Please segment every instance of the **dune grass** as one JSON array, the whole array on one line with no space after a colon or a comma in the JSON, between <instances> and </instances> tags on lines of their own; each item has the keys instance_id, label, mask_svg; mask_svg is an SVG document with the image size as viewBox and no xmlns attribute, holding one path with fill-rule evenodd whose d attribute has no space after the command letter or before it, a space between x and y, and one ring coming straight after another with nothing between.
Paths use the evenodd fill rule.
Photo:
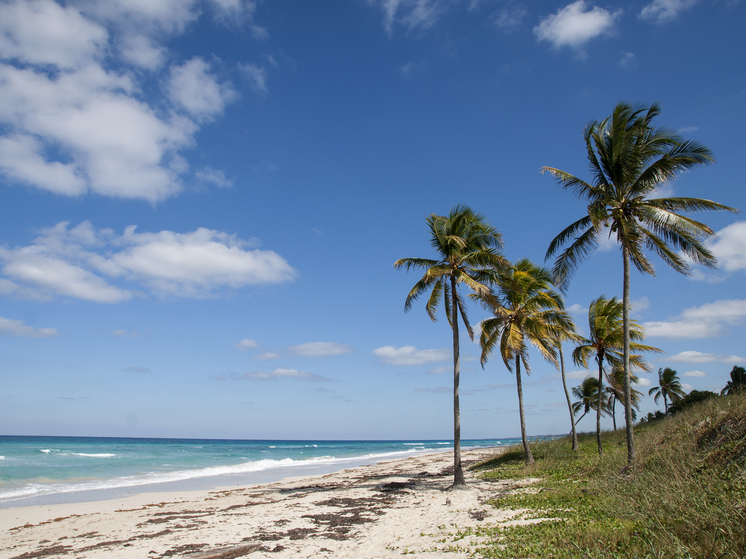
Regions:
<instances>
[{"instance_id":1,"label":"dune grass","mask_svg":"<svg viewBox=\"0 0 746 559\"><path fill-rule=\"evenodd\" d=\"M494 526L478 530L489 542L476 551L481 556L499 558L627 558L738 559L746 557L746 394L713 398L671 417L635 428L638 464L632 472L627 466L624 430L603 433L604 458L598 458L594 434L580 436L580 452L572 452L568 438L532 444L536 465L525 467L519 447L473 467L486 479L541 478L538 482L516 493L507 493L494 499L491 505L522 510L522 518L546 520L526 526Z\"/></svg>"}]
</instances>

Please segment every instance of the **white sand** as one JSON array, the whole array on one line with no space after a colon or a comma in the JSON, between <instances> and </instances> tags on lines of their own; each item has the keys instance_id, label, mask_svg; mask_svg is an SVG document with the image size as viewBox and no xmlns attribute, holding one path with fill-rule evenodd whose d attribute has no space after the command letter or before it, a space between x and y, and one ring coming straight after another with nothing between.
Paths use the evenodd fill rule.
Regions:
<instances>
[{"instance_id":1,"label":"white sand","mask_svg":"<svg viewBox=\"0 0 746 559\"><path fill-rule=\"evenodd\" d=\"M0 510L0 557L26 559L41 557L100 558L143 558L184 557L190 554L244 546L239 555L250 552L250 558L378 558L399 557L405 552L427 552L427 557L467 557L466 549L480 542L476 537L455 538L458 529L514 521L521 511L497 510L485 501L527 482L483 482L467 471L468 489L448 490L453 478L443 472L452 464L452 453L439 453L350 469L337 473L258 486L202 491L143 494L110 501L15 508ZM477 461L495 453L495 449L463 452L464 461Z\"/></svg>"}]
</instances>

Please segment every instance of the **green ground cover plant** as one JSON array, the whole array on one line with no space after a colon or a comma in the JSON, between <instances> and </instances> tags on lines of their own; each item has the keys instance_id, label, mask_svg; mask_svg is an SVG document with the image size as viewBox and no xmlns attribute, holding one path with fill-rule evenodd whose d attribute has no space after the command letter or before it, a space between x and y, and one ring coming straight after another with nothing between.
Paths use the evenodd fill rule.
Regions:
<instances>
[{"instance_id":1,"label":"green ground cover plant","mask_svg":"<svg viewBox=\"0 0 746 559\"><path fill-rule=\"evenodd\" d=\"M483 478L498 480L540 478L540 482L495 497L491 503L494 507L522 510L521 517L537 522L526 526L494 526L481 528L478 535L487 536L487 543L474 551L480 556L499 558L627 558L738 559L746 557L746 393L727 397L714 397L693 405L674 416L636 427L638 460L634 468L627 467L625 431L603 432L604 457L599 459L593 434L580 435L580 451L572 451L569 438L540 442L531 446L537 463L528 467L524 464L521 449L517 448L474 466Z\"/></svg>"}]
</instances>

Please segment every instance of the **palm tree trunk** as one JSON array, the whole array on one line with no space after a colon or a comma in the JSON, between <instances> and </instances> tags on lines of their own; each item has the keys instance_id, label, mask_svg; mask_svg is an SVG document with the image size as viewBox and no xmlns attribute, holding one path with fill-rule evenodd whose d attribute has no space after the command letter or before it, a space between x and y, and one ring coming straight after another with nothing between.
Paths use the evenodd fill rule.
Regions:
<instances>
[{"instance_id":1,"label":"palm tree trunk","mask_svg":"<svg viewBox=\"0 0 746 559\"><path fill-rule=\"evenodd\" d=\"M572 436L572 450L575 451L579 450L576 427L570 395L567 387L566 380L564 360L562 348L562 343L558 342L557 344L559 351L561 370L561 374L563 386L569 410L572 430L571 432Z\"/></svg>"},{"instance_id":2,"label":"palm tree trunk","mask_svg":"<svg viewBox=\"0 0 746 559\"><path fill-rule=\"evenodd\" d=\"M667 403L667 399L666 394L667 393L663 392L664 402L664 413L667 414L667 407L668 409Z\"/></svg>"},{"instance_id":3,"label":"palm tree trunk","mask_svg":"<svg viewBox=\"0 0 746 559\"><path fill-rule=\"evenodd\" d=\"M585 411L577 421L576 424L578 424L583 418L587 413L589 411L586 409Z\"/></svg>"},{"instance_id":4,"label":"palm tree trunk","mask_svg":"<svg viewBox=\"0 0 746 559\"><path fill-rule=\"evenodd\" d=\"M603 354L599 354L599 361L597 407L596 430L599 457L603 457L603 450L601 438L601 414L603 398L602 384L603 372Z\"/></svg>"},{"instance_id":5,"label":"palm tree trunk","mask_svg":"<svg viewBox=\"0 0 746 559\"><path fill-rule=\"evenodd\" d=\"M624 378L624 399L626 430L627 450L627 461L629 467L634 467L636 460L633 426L631 390L630 371L629 357L630 351L630 327L629 323L630 295L630 262L629 249L625 243L623 243L623 256L624 272L623 295L623 335L624 341L623 356Z\"/></svg>"},{"instance_id":6,"label":"palm tree trunk","mask_svg":"<svg viewBox=\"0 0 746 559\"><path fill-rule=\"evenodd\" d=\"M522 394L522 385L520 369L520 354L516 358L516 374L519 403L519 410L522 441L523 444L525 461L527 465L531 465L535 463L535 461L530 449L527 439L525 423L525 418Z\"/></svg>"},{"instance_id":7,"label":"palm tree trunk","mask_svg":"<svg viewBox=\"0 0 746 559\"><path fill-rule=\"evenodd\" d=\"M613 398L612 410L613 428L616 432L617 428L617 427L615 415L615 407L617 399L615 395L611 397Z\"/></svg>"},{"instance_id":8,"label":"palm tree trunk","mask_svg":"<svg viewBox=\"0 0 746 559\"><path fill-rule=\"evenodd\" d=\"M460 355L458 321L458 297L456 291L455 277L451 277L452 308L453 346L454 372L453 404L454 422L454 487L466 485L461 462L460 435L460 407L459 394L460 372Z\"/></svg>"}]
</instances>

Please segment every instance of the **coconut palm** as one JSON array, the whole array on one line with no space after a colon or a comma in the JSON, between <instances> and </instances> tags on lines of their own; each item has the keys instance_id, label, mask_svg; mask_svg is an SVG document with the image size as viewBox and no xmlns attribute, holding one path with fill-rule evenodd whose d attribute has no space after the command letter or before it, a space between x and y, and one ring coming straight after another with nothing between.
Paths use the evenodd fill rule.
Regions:
<instances>
[{"instance_id":1,"label":"coconut palm","mask_svg":"<svg viewBox=\"0 0 746 559\"><path fill-rule=\"evenodd\" d=\"M685 394L683 388L676 371L666 367L665 369L659 368L658 374L659 378L659 386L653 387L649 390L649 395L654 395L654 400L656 404L662 395L664 402L664 413L668 414L668 399L673 403L681 399Z\"/></svg>"},{"instance_id":2,"label":"coconut palm","mask_svg":"<svg viewBox=\"0 0 746 559\"><path fill-rule=\"evenodd\" d=\"M608 403L613 423L613 427L616 432L617 427L615 413L615 406L617 401L624 403L624 371L618 367L613 367L611 375L606 374L606 379L608 384L605 390L608 395ZM634 388L631 388L631 396L633 409L632 411L633 419L636 419L636 410L639 410L642 393ZM632 373L629 378L632 385L638 384L639 378Z\"/></svg>"},{"instance_id":3,"label":"coconut palm","mask_svg":"<svg viewBox=\"0 0 746 559\"><path fill-rule=\"evenodd\" d=\"M505 262L498 250L502 245L501 236L496 229L487 224L482 216L462 204L452 209L448 216L431 215L426 219L431 236L431 244L438 253L438 259L404 258L393 263L396 268L424 270L424 274L410 291L405 302L405 312L410 310L415 300L429 291L426 310L432 320L436 321L437 307L442 299L444 303L446 316L453 333L454 386L453 390L454 436L454 486L465 485L460 453L460 413L459 390L460 364L459 339L459 316L463 322L469 336L473 340L473 332L458 288L462 283L477 294L487 294L490 288L484 283L488 278L488 274Z\"/></svg>"},{"instance_id":4,"label":"coconut palm","mask_svg":"<svg viewBox=\"0 0 746 559\"><path fill-rule=\"evenodd\" d=\"M624 336L623 319L623 304L615 297L608 299L602 295L591 303L589 309L589 338L579 338L579 344L573 352L573 362L587 369L589 360L593 356L598 366L598 392L597 419L596 432L599 456L603 455L601 436L600 422L602 407L604 364L621 368L623 361ZM635 320L629 322L630 330L630 337L636 341L630 342L629 347L636 352L651 351L661 352L659 349L638 343L637 340L644 340L644 330ZM629 355L629 363L634 366L643 370L649 370L649 366L638 354Z\"/></svg>"},{"instance_id":5,"label":"coconut palm","mask_svg":"<svg viewBox=\"0 0 746 559\"><path fill-rule=\"evenodd\" d=\"M495 316L482 320L480 342L482 350L481 361L483 368L492 351L497 347L505 365L511 373L515 369L518 395L521 432L525 460L528 465L535 462L528 443L525 422L521 373L521 362L530 375L528 348L532 344L545 359L557 365L557 352L555 341L560 333L574 330L571 319L565 311L562 297L552 287L550 271L536 265L524 258L496 275L494 290L488 293L476 293L475 297Z\"/></svg>"},{"instance_id":6,"label":"coconut palm","mask_svg":"<svg viewBox=\"0 0 746 559\"><path fill-rule=\"evenodd\" d=\"M630 260L640 272L654 275L654 267L643 252L646 247L679 272L689 274L689 267L684 256L697 263L713 268L716 262L714 256L704 245L704 240L715 234L709 226L677 213L710 210L737 210L709 200L685 197L653 198L658 188L688 169L714 162L710 150L699 143L684 140L678 135L666 129L653 127L652 120L661 112L658 105L634 107L621 102L607 119L589 124L583 135L591 170L592 183L555 168L545 166L542 171L549 171L563 188L571 191L587 203L587 214L564 229L550 244L545 258L553 257L565 244L570 244L557 258L553 267L555 282L564 290L577 267L597 247L602 234L614 235L621 248L623 260L623 322L624 326L623 369L625 373L625 413L627 436L628 464L635 463L629 363L630 341L629 320Z\"/></svg>"},{"instance_id":7,"label":"coconut palm","mask_svg":"<svg viewBox=\"0 0 746 559\"><path fill-rule=\"evenodd\" d=\"M598 380L592 376L587 376L580 385L572 389L572 393L579 400L572 404L573 411L576 416L582 409L584 414L574 423L578 424L589 411L598 409L599 402L598 393ZM605 401L601 400L602 404L602 413L608 413L608 409Z\"/></svg>"},{"instance_id":8,"label":"coconut palm","mask_svg":"<svg viewBox=\"0 0 746 559\"><path fill-rule=\"evenodd\" d=\"M734 366L730 374L731 380L729 381L721 392L721 395L726 395L735 394L740 392L746 390L746 370L742 367L738 366Z\"/></svg>"}]
</instances>

